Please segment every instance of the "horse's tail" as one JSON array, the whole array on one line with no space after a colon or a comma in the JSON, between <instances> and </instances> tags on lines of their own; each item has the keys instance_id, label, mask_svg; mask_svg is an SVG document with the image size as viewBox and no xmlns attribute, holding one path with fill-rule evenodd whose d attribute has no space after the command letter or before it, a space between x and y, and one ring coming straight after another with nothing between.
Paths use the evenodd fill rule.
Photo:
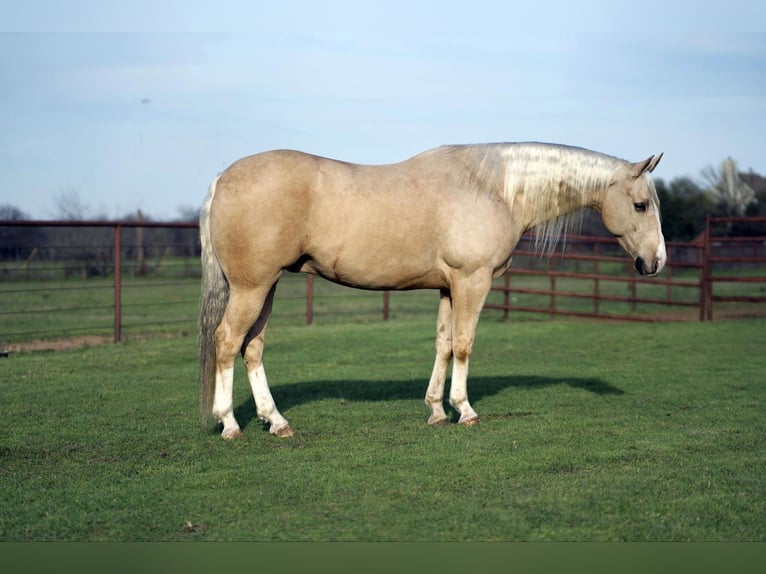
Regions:
<instances>
[{"instance_id":1,"label":"horse's tail","mask_svg":"<svg viewBox=\"0 0 766 574\"><path fill-rule=\"evenodd\" d=\"M200 224L201 258L202 270L198 349L199 365L199 385L201 414L204 422L210 422L215 387L216 365L215 331L222 320L229 296L229 286L212 246L210 226L210 212L213 199L215 195L218 177L211 183L206 200L200 215Z\"/></svg>"}]
</instances>

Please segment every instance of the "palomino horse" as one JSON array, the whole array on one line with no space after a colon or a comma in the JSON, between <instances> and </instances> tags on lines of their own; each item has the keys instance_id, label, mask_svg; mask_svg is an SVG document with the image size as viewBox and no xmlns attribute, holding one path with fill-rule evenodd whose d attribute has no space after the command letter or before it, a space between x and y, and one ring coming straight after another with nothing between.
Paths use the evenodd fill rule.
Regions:
<instances>
[{"instance_id":1,"label":"palomino horse","mask_svg":"<svg viewBox=\"0 0 766 574\"><path fill-rule=\"evenodd\" d=\"M480 420L467 399L467 373L477 322L492 282L509 267L514 249L525 231L535 226L543 248L550 248L572 227L573 216L587 206L601 213L604 224L634 261L640 275L655 276L666 263L666 251L660 223L658 198L650 175L662 155L634 163L579 148L537 142L439 147L397 164L376 166L355 165L293 151L272 151L240 159L220 174L211 185L200 219L203 270L200 327L200 377L202 413L223 423L222 438L233 438L242 434L233 413L233 377L236 354L242 352L259 419L270 424L270 433L283 437L294 433L272 398L262 362L264 339L277 283L284 271L313 273L343 285L372 290L434 289L440 292L436 336L436 356L425 400L431 412L428 424L447 423L443 400L448 365L453 360L449 402L459 414L459 423L470 426Z\"/></svg>"}]
</instances>

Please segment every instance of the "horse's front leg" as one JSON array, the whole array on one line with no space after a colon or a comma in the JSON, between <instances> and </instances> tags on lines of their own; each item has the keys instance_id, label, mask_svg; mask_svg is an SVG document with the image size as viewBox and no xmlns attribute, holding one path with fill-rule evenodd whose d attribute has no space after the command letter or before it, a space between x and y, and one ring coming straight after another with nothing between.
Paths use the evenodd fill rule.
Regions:
<instances>
[{"instance_id":1,"label":"horse's front leg","mask_svg":"<svg viewBox=\"0 0 766 574\"><path fill-rule=\"evenodd\" d=\"M485 273L478 271L467 277L461 278L453 282L452 291L452 330L453 366L450 390L449 403L460 413L459 424L471 425L479 423L479 417L468 401L467 386L468 368L474 342L477 324L485 301L491 287L492 276L490 272Z\"/></svg>"},{"instance_id":2,"label":"horse's front leg","mask_svg":"<svg viewBox=\"0 0 766 574\"><path fill-rule=\"evenodd\" d=\"M428 420L428 425L437 425L446 424L448 420L443 404L444 389L447 371L452 355L452 307L449 291L441 291L437 321L436 340L435 344L436 352L435 360L425 399L426 405L431 409L431 414Z\"/></svg>"}]
</instances>

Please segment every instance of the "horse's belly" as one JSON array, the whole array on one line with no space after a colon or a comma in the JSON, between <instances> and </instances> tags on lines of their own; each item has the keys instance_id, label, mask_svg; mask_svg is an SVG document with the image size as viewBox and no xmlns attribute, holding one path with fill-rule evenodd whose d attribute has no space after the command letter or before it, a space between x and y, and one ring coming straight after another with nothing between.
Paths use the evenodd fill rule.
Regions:
<instances>
[{"instance_id":1,"label":"horse's belly","mask_svg":"<svg viewBox=\"0 0 766 574\"><path fill-rule=\"evenodd\" d=\"M339 284L362 289L381 290L434 289L446 288L448 284L447 277L436 261L430 261L424 257L408 257L405 253L384 256L373 251L367 253L357 252L350 253L340 250L336 254L326 257L310 257L301 266L300 271L315 274Z\"/></svg>"}]
</instances>

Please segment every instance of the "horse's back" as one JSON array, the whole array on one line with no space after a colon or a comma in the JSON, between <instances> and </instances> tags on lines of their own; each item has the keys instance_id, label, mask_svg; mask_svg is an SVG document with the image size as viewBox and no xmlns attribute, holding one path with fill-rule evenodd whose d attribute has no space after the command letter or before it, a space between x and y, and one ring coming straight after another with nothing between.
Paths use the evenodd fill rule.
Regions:
<instances>
[{"instance_id":1,"label":"horse's back","mask_svg":"<svg viewBox=\"0 0 766 574\"><path fill-rule=\"evenodd\" d=\"M301 187L309 184L312 174L316 172L316 166L323 159L306 153L290 150L274 150L248 156L238 160L225 169L219 177L217 195L226 194L234 194L242 200L249 194L259 193L262 195L277 190L284 191L292 187Z\"/></svg>"},{"instance_id":2,"label":"horse's back","mask_svg":"<svg viewBox=\"0 0 766 574\"><path fill-rule=\"evenodd\" d=\"M509 236L507 207L491 196L464 193L455 164L442 162L438 151L425 153L400 163L375 166L347 163L295 151L279 150L246 157L234 163L221 174L211 212L214 241L223 265L245 277L257 276L257 269L299 270L315 273L344 284L375 289L442 288L447 285L448 267L499 266L507 259Z\"/></svg>"}]
</instances>

